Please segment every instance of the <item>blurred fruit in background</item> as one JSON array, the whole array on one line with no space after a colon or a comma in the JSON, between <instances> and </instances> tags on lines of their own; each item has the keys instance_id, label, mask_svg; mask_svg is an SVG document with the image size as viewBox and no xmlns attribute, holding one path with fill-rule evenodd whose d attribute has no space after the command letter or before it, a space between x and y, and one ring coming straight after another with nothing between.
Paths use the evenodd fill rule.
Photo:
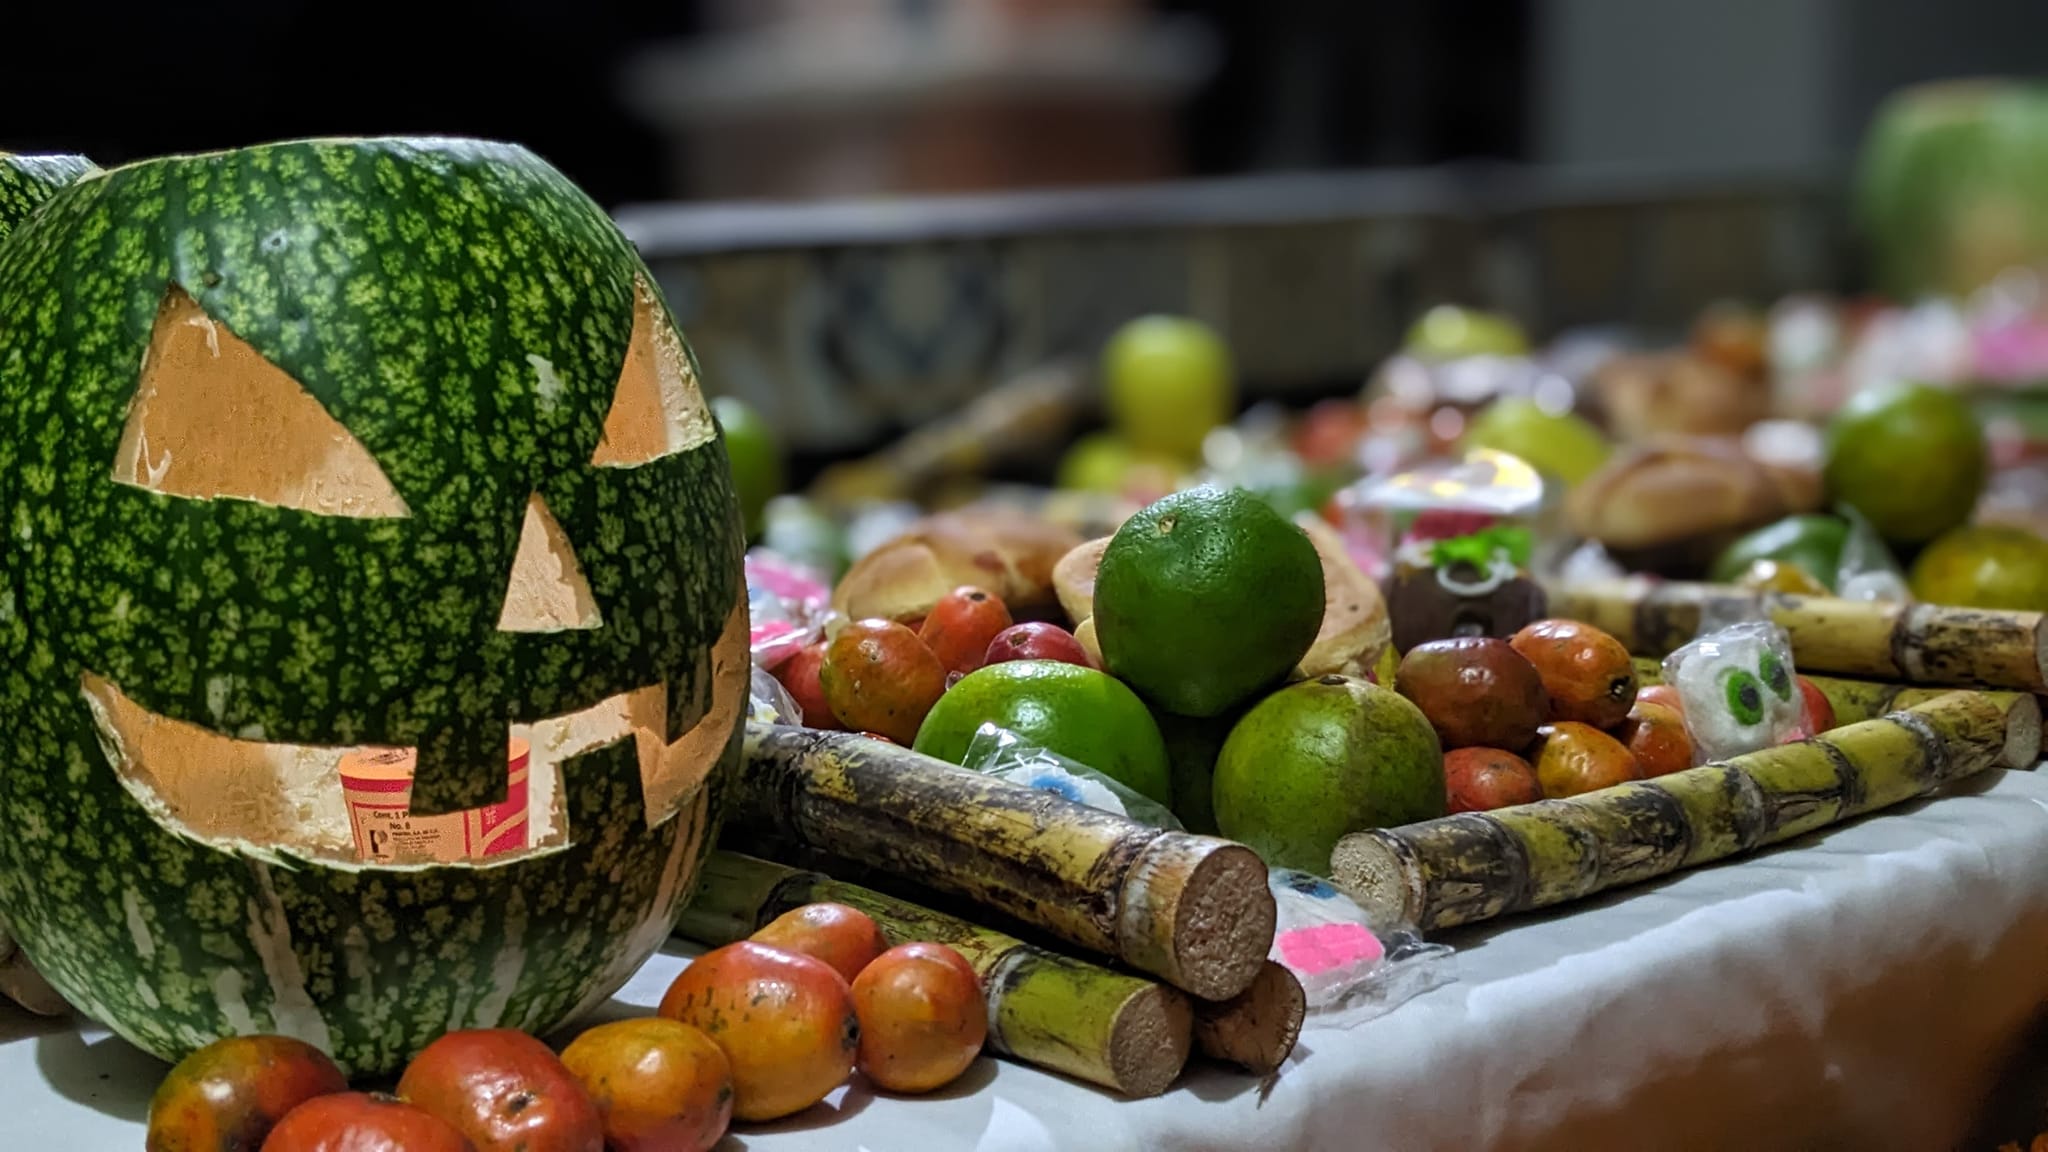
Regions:
<instances>
[{"instance_id":1,"label":"blurred fruit in background","mask_svg":"<svg viewBox=\"0 0 2048 1152\"><path fill-rule=\"evenodd\" d=\"M713 412L725 435L726 447L736 491L750 538L758 538L764 530L764 513L768 500L784 492L786 481L783 454L774 430L749 406L734 397L718 396L711 399Z\"/></svg>"},{"instance_id":2,"label":"blurred fruit in background","mask_svg":"<svg viewBox=\"0 0 2048 1152\"><path fill-rule=\"evenodd\" d=\"M1858 509L1886 541L1900 545L1922 544L1967 521L1984 489L1989 468L1985 433L1967 402L1953 390L1924 384L1898 383L1859 391L1835 416L1828 429L1823 476L1830 498Z\"/></svg>"},{"instance_id":3,"label":"blurred fruit in background","mask_svg":"<svg viewBox=\"0 0 2048 1152\"><path fill-rule=\"evenodd\" d=\"M1723 552L1708 572L1708 579L1717 583L1734 583L1751 574L1755 564L1768 562L1796 571L1823 586L1824 591L1833 589L1850 527L1841 517L1806 513L1785 518L1740 537Z\"/></svg>"},{"instance_id":4,"label":"blurred fruit in background","mask_svg":"<svg viewBox=\"0 0 2048 1152\"><path fill-rule=\"evenodd\" d=\"M1917 598L1926 602L1980 608L2048 612L2048 541L2019 528L1991 525L1959 527L1936 540L1916 559L1911 572L1911 589Z\"/></svg>"},{"instance_id":5,"label":"blurred fruit in background","mask_svg":"<svg viewBox=\"0 0 2048 1152\"><path fill-rule=\"evenodd\" d=\"M1210 431L1228 422L1235 410L1237 386L1231 355L1223 340L1207 325L1186 316L1150 315L1131 320L1118 329L1103 350L1100 370L1106 406L1112 425L1135 453L1165 456L1192 465L1200 460L1203 442Z\"/></svg>"},{"instance_id":6,"label":"blurred fruit in background","mask_svg":"<svg viewBox=\"0 0 2048 1152\"><path fill-rule=\"evenodd\" d=\"M1702 359L1718 365L1743 377L1763 377L1769 357L1769 328L1765 316L1755 308L1739 301L1721 301L1706 307L1695 320L1690 336L1690 351Z\"/></svg>"},{"instance_id":7,"label":"blurred fruit in background","mask_svg":"<svg viewBox=\"0 0 2048 1152\"><path fill-rule=\"evenodd\" d=\"M1589 422L1568 412L1551 412L1530 398L1504 397L1487 406L1467 425L1459 449L1463 452L1482 447L1518 456L1543 473L1573 485L1587 479L1605 463L1613 450L1606 437Z\"/></svg>"},{"instance_id":8,"label":"blurred fruit in background","mask_svg":"<svg viewBox=\"0 0 2048 1152\"><path fill-rule=\"evenodd\" d=\"M1929 294L1968 295L2011 267L2041 264L2048 256L2048 89L2032 82L1977 80L1934 83L1905 89L1890 97L1873 121L1864 142L1854 189L1856 215L1875 256L1883 288L1899 299L1910 300Z\"/></svg>"},{"instance_id":9,"label":"blurred fruit in background","mask_svg":"<svg viewBox=\"0 0 2048 1152\"><path fill-rule=\"evenodd\" d=\"M1501 314L1448 304L1432 307L1412 324L1404 340L1403 351L1424 360L1440 361L1479 356L1519 357L1529 354L1529 342L1521 326L1512 319Z\"/></svg>"}]
</instances>

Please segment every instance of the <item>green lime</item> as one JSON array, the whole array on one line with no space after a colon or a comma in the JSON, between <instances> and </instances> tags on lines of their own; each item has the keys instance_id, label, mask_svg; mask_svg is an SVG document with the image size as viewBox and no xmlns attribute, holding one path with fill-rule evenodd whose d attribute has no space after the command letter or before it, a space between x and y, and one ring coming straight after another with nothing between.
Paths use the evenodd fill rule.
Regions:
<instances>
[{"instance_id":1,"label":"green lime","mask_svg":"<svg viewBox=\"0 0 2048 1152\"><path fill-rule=\"evenodd\" d=\"M1939 537L1920 554L1912 567L1910 585L1915 598L1926 602L1965 607L2027 611L2048 611L2048 542L2020 528L2002 525L1982 525L1959 528Z\"/></svg>"},{"instance_id":2,"label":"green lime","mask_svg":"<svg viewBox=\"0 0 2048 1152\"><path fill-rule=\"evenodd\" d=\"M763 512L768 500L782 493L786 484L782 451L773 429L750 407L733 397L719 396L710 400L713 412L723 431L734 484L749 536L758 536L763 528Z\"/></svg>"},{"instance_id":3,"label":"green lime","mask_svg":"<svg viewBox=\"0 0 2048 1152\"><path fill-rule=\"evenodd\" d=\"M1814 514L1790 516L1737 538L1721 555L1710 570L1709 579L1716 583L1736 583L1758 559L1797 567L1833 592L1849 525L1838 517Z\"/></svg>"},{"instance_id":4,"label":"green lime","mask_svg":"<svg viewBox=\"0 0 2048 1152\"><path fill-rule=\"evenodd\" d=\"M1438 361L1485 355L1508 357L1526 355L1529 349L1528 340L1520 325L1510 318L1500 314L1445 304L1431 308L1413 323L1404 342L1404 351L1421 359Z\"/></svg>"},{"instance_id":5,"label":"green lime","mask_svg":"<svg viewBox=\"0 0 2048 1152\"><path fill-rule=\"evenodd\" d=\"M1209 718L1186 717L1162 712L1156 716L1166 746L1171 772L1172 810L1188 832L1213 835L1217 833L1213 802L1213 771L1221 747L1239 716L1234 710L1221 716Z\"/></svg>"},{"instance_id":6,"label":"green lime","mask_svg":"<svg viewBox=\"0 0 2048 1152\"><path fill-rule=\"evenodd\" d=\"M1823 479L1831 498L1858 509L1882 537L1895 544L1921 544L1967 522L1986 484L1989 457L1983 430L1964 398L1945 388L1908 383L1868 389L1853 397L1832 420L1826 439Z\"/></svg>"},{"instance_id":7,"label":"green lime","mask_svg":"<svg viewBox=\"0 0 2048 1152\"><path fill-rule=\"evenodd\" d=\"M1203 486L1172 494L1132 515L1112 536L1098 569L1093 605L1096 632L1106 669L1163 710L1187 716L1212 717L1276 684L1293 669L1316 639L1325 607L1321 560L1305 533L1258 498L1240 489Z\"/></svg>"},{"instance_id":8,"label":"green lime","mask_svg":"<svg viewBox=\"0 0 2048 1152\"><path fill-rule=\"evenodd\" d=\"M956 764L963 763L976 732L985 723L994 723L1027 741L1085 765L1162 804L1170 804L1171 790L1167 752L1158 728L1143 702L1127 686L1094 669L1052 660L1020 660L985 666L965 676L943 695L926 716L913 742L914 750Z\"/></svg>"},{"instance_id":9,"label":"green lime","mask_svg":"<svg viewBox=\"0 0 2048 1152\"><path fill-rule=\"evenodd\" d=\"M1600 430L1576 415L1552 413L1526 397L1504 397L1487 406L1469 424L1460 443L1460 452L1483 447L1517 456L1539 471L1570 484L1579 483L1597 471L1607 460L1613 448Z\"/></svg>"},{"instance_id":10,"label":"green lime","mask_svg":"<svg viewBox=\"0 0 2048 1152\"><path fill-rule=\"evenodd\" d=\"M1332 675L1288 686L1255 705L1229 733L1214 768L1213 803L1220 834L1257 850L1269 865L1327 874L1333 847L1345 834L1375 827L1388 827L1444 816L1447 802L1440 741L1421 709L1397 693L1357 678Z\"/></svg>"},{"instance_id":11,"label":"green lime","mask_svg":"<svg viewBox=\"0 0 2048 1152\"><path fill-rule=\"evenodd\" d=\"M1129 321L1114 334L1103 351L1101 370L1107 409L1115 428L1136 453L1164 455L1187 464L1200 459L1204 439L1211 430L1228 422L1235 409L1235 378L1230 353L1222 339L1206 325L1191 318L1157 315Z\"/></svg>"}]
</instances>

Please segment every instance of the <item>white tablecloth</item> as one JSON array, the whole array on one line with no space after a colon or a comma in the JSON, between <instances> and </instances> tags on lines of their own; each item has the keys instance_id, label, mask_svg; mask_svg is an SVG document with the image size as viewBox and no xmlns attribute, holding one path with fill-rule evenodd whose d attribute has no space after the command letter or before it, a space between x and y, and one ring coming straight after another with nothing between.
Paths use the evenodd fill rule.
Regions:
<instances>
[{"instance_id":1,"label":"white tablecloth","mask_svg":"<svg viewBox=\"0 0 2048 1152\"><path fill-rule=\"evenodd\" d=\"M1201 1067L1165 1097L1132 1103L1016 1064L984 1059L961 1083L931 1099L884 1099L852 1086L795 1120L745 1130L723 1147L769 1152L808 1150L1035 1152L1048 1149L1690 1149L1942 1149L1957 1146L2048 998L2048 773L1997 773L1956 794L1877 816L1744 861L1699 870L1558 913L1455 935L1457 979L1356 1030L1307 1029L1296 1056L1264 1093L1255 1080ZM102 1031L0 1011L0 1147L90 1152L140 1149L147 1100L164 1067ZM688 955L680 947L654 959L606 1010L621 1015L652 1005Z\"/></svg>"}]
</instances>

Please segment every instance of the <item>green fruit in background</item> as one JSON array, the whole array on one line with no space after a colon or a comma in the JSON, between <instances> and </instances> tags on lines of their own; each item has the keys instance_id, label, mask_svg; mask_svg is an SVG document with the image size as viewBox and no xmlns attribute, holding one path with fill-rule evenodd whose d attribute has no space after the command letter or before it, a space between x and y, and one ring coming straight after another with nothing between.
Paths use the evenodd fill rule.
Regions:
<instances>
[{"instance_id":1,"label":"green fruit in background","mask_svg":"<svg viewBox=\"0 0 2048 1152\"><path fill-rule=\"evenodd\" d=\"M1106 407L1115 429L1136 454L1158 454L1188 464L1200 459L1204 439L1211 430L1230 421L1236 406L1235 372L1227 345L1209 326L1187 317L1156 315L1137 318L1120 327L1104 348L1100 370Z\"/></svg>"},{"instance_id":2,"label":"green fruit in background","mask_svg":"<svg viewBox=\"0 0 2048 1152\"><path fill-rule=\"evenodd\" d=\"M1936 540L1918 556L1911 570L1910 587L1916 599L1930 603L1977 608L2048 612L2048 541L2022 529L1999 524L1960 527Z\"/></svg>"},{"instance_id":3,"label":"green fruit in background","mask_svg":"<svg viewBox=\"0 0 2048 1152\"><path fill-rule=\"evenodd\" d=\"M1492 402L1471 421L1459 443L1460 452L1483 447L1517 456L1533 467L1568 484L1580 483L1598 470L1612 454L1612 445L1596 427L1576 415L1551 413L1528 398L1506 397Z\"/></svg>"},{"instance_id":4,"label":"green fruit in background","mask_svg":"<svg viewBox=\"0 0 2048 1152\"><path fill-rule=\"evenodd\" d=\"M1798 567L1833 592L1850 526L1840 517L1816 514L1791 516L1746 534L1732 543L1714 563L1707 578L1714 583L1733 583L1739 580L1754 562L1764 559Z\"/></svg>"},{"instance_id":5,"label":"green fruit in background","mask_svg":"<svg viewBox=\"0 0 2048 1152\"><path fill-rule=\"evenodd\" d=\"M1438 736L1420 709L1396 692L1353 677L1327 676L1282 688L1253 707L1229 733L1214 768L1214 809L1221 834L1256 849L1269 865L1328 874L1333 846L1346 834L1375 827L1389 827L1443 816L1447 805L1442 752Z\"/></svg>"},{"instance_id":6,"label":"green fruit in background","mask_svg":"<svg viewBox=\"0 0 2048 1152\"><path fill-rule=\"evenodd\" d=\"M2030 81L1972 80L1924 84L1896 92L1877 112L1863 142L1853 189L1856 222L1872 246L1881 284L1888 293L1906 301L1929 294L1967 295L2006 269L2048 261L2048 88Z\"/></svg>"},{"instance_id":7,"label":"green fruit in background","mask_svg":"<svg viewBox=\"0 0 2048 1152\"><path fill-rule=\"evenodd\" d=\"M723 783L738 764L748 679L744 546L723 443L689 371L687 345L634 249L597 204L526 149L470 140L323 140L141 161L62 188L0 245L0 619L0 913L39 972L73 1005L168 1062L226 1034L279 1033L314 1043L354 1075L389 1074L445 1029L510 1027L543 1034L602 1003L663 944L711 847ZM340 774L348 749L413 749L410 818L468 812L506 798L514 725L531 725L531 844L479 862L362 857Z\"/></svg>"},{"instance_id":8,"label":"green fruit in background","mask_svg":"<svg viewBox=\"0 0 2048 1152\"><path fill-rule=\"evenodd\" d=\"M1280 682L1310 649L1320 628L1325 607L1322 564L1306 533L1244 490L1204 486L1173 494L1141 510L1121 525L1106 547L1096 577L1093 618L1106 669L1162 710L1193 717L1214 716Z\"/></svg>"},{"instance_id":9,"label":"green fruit in background","mask_svg":"<svg viewBox=\"0 0 2048 1152\"><path fill-rule=\"evenodd\" d=\"M763 530L763 514L767 502L784 491L786 484L782 451L775 432L749 405L729 395L711 399L712 409L724 433L735 489L750 537L758 537Z\"/></svg>"},{"instance_id":10,"label":"green fruit in background","mask_svg":"<svg viewBox=\"0 0 2048 1152\"><path fill-rule=\"evenodd\" d=\"M1438 361L1485 355L1508 357L1527 355L1530 343L1518 322L1502 314L1446 304L1431 308L1412 324L1404 340L1403 351L1421 359Z\"/></svg>"},{"instance_id":11,"label":"green fruit in background","mask_svg":"<svg viewBox=\"0 0 2048 1152\"><path fill-rule=\"evenodd\" d=\"M1921 544L1969 520L1988 478L1988 450L1983 429L1966 401L1950 389L1915 383L1902 383L1867 389L1851 398L1831 421L1826 436L1823 478L1830 499L1856 508L1885 541L1898 545Z\"/></svg>"},{"instance_id":12,"label":"green fruit in background","mask_svg":"<svg viewBox=\"0 0 2048 1152\"><path fill-rule=\"evenodd\" d=\"M991 722L1023 739L1103 773L1161 804L1170 804L1172 796L1167 752L1158 728L1146 707L1129 688L1099 671L1058 661L1020 660L985 666L965 676L944 694L926 716L916 736L913 750L956 764L963 764L978 728Z\"/></svg>"}]
</instances>

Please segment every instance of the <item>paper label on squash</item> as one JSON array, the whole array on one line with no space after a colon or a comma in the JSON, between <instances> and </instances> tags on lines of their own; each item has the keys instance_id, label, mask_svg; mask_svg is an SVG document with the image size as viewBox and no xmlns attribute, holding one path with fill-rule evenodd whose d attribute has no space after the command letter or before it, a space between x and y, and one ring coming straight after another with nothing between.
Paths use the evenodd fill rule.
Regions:
<instances>
[{"instance_id":1,"label":"paper label on squash","mask_svg":"<svg viewBox=\"0 0 2048 1152\"><path fill-rule=\"evenodd\" d=\"M379 749L350 752L339 766L356 852L363 861L382 864L453 862L483 858L527 847L529 750L525 740L515 740L510 748L508 793L502 803L436 816L412 816L407 807L416 757L411 749Z\"/></svg>"}]
</instances>

